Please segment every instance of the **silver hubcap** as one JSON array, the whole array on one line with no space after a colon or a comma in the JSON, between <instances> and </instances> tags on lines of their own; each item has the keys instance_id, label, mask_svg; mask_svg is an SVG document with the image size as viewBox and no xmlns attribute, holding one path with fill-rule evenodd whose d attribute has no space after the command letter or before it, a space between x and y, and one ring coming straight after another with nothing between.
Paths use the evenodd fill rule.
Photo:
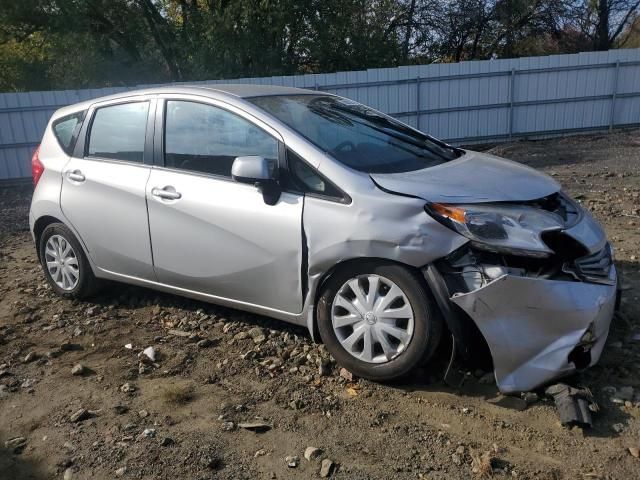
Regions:
<instances>
[{"instance_id":1,"label":"silver hubcap","mask_svg":"<svg viewBox=\"0 0 640 480\"><path fill-rule=\"evenodd\" d=\"M402 290L392 281L379 275L369 274L354 278L346 282L340 289L334 299L331 311L332 325L337 338L345 350L358 359L370 363L384 363L390 361L402 353L410 343L414 330L414 314L408 299Z\"/></svg>"},{"instance_id":2,"label":"silver hubcap","mask_svg":"<svg viewBox=\"0 0 640 480\"><path fill-rule=\"evenodd\" d=\"M79 277L79 269L77 257L70 243L63 237L59 235L53 235L48 240L45 247L45 258L46 266L50 276L57 285L64 290L73 290L78 283Z\"/></svg>"}]
</instances>

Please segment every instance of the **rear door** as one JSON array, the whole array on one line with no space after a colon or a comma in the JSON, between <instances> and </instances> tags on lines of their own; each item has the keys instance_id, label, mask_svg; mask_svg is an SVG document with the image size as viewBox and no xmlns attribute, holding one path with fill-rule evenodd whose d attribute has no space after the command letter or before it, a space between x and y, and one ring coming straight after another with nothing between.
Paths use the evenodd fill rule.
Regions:
<instances>
[{"instance_id":1,"label":"rear door","mask_svg":"<svg viewBox=\"0 0 640 480\"><path fill-rule=\"evenodd\" d=\"M154 118L156 99L143 96L112 102L97 104L90 109L72 157L63 170L63 182L61 201L63 213L79 234L95 264L101 269L113 273L150 280L156 280L152 262L145 193L145 189L151 168Z\"/></svg>"},{"instance_id":2,"label":"rear door","mask_svg":"<svg viewBox=\"0 0 640 480\"><path fill-rule=\"evenodd\" d=\"M204 103L190 97L178 97L159 102L156 146L161 165L153 169L147 187L147 199L155 269L158 279L162 283L235 301L291 313L299 313L302 309L302 220L303 194L283 193L276 205L267 205L260 190L253 185L237 183L231 179L231 165L238 155L259 155L272 160L276 169L281 143L278 133L232 106L211 100Z\"/></svg>"}]
</instances>

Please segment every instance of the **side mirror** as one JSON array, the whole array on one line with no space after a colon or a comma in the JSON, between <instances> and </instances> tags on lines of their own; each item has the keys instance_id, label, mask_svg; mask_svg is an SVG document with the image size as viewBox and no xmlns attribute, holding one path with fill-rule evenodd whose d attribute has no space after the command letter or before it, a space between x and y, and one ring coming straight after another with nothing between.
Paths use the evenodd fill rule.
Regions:
<instances>
[{"instance_id":1,"label":"side mirror","mask_svg":"<svg viewBox=\"0 0 640 480\"><path fill-rule=\"evenodd\" d=\"M265 202L269 205L274 205L279 200L281 193L281 189L277 181L273 170L269 161L261 156L240 156L235 158L232 167L231 173L234 180L240 183L246 183L253 184L261 190Z\"/></svg>"},{"instance_id":2,"label":"side mirror","mask_svg":"<svg viewBox=\"0 0 640 480\"><path fill-rule=\"evenodd\" d=\"M259 156L239 156L234 159L232 166L232 178L236 181L242 183L256 183L275 179L274 178L270 171L269 161L263 157Z\"/></svg>"}]
</instances>

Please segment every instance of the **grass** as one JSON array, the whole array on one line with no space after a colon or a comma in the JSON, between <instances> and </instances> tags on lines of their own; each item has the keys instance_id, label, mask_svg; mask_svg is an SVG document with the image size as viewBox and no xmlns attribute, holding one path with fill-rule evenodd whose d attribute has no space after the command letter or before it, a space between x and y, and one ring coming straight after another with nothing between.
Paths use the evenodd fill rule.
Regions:
<instances>
[{"instance_id":1,"label":"grass","mask_svg":"<svg viewBox=\"0 0 640 480\"><path fill-rule=\"evenodd\" d=\"M161 393L161 398L167 403L177 405L183 405L192 401L195 397L195 393L193 388L191 385L177 384L170 384L163 387Z\"/></svg>"}]
</instances>

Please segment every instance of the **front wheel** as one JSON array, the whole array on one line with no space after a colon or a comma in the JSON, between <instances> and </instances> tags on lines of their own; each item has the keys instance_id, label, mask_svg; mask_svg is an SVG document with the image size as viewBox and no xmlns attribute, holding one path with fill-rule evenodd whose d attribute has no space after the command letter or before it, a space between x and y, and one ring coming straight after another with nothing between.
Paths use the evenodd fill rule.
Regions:
<instances>
[{"instance_id":1,"label":"front wheel","mask_svg":"<svg viewBox=\"0 0 640 480\"><path fill-rule=\"evenodd\" d=\"M327 282L318 301L318 327L323 341L337 362L358 376L376 381L384 381L403 376L422 361L429 358L438 346L442 331L442 320L439 311L422 278L412 270L390 262L379 262L367 261L341 268Z\"/></svg>"}]
</instances>

